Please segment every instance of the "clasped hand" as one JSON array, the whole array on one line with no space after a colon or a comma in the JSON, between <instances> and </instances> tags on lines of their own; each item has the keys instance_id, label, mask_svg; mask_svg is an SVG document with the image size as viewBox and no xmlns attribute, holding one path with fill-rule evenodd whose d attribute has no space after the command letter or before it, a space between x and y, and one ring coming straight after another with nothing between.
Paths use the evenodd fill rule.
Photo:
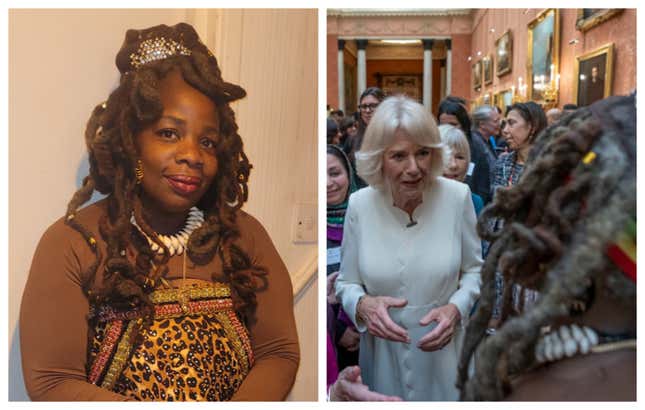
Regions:
<instances>
[{"instance_id":1,"label":"clasped hand","mask_svg":"<svg viewBox=\"0 0 645 410\"><path fill-rule=\"evenodd\" d=\"M410 343L410 338L407 330L395 323L390 317L388 311L390 307L400 308L407 305L407 300L385 296L374 296L364 295L358 313L365 323L370 334L389 340L406 343ZM455 327L461 318L459 310L454 304L449 303L443 306L432 309L418 322L422 326L426 326L433 322L437 322L437 326L418 340L417 347L424 351L432 351L439 350L449 343L453 336Z\"/></svg>"},{"instance_id":2,"label":"clasped hand","mask_svg":"<svg viewBox=\"0 0 645 410\"><path fill-rule=\"evenodd\" d=\"M407 300L385 296L374 296L364 295L357 313L365 323L370 334L389 340L399 342L410 343L410 339L407 330L396 324L390 317L388 312L388 308L393 307L401 308L407 304Z\"/></svg>"},{"instance_id":3,"label":"clasped hand","mask_svg":"<svg viewBox=\"0 0 645 410\"><path fill-rule=\"evenodd\" d=\"M433 309L420 320L419 325L426 326L433 322L437 322L437 326L432 330L423 336L417 343L417 347L424 351L433 351L441 349L450 342L453 336L455 328L461 318L458 308L452 303L447 304Z\"/></svg>"}]
</instances>

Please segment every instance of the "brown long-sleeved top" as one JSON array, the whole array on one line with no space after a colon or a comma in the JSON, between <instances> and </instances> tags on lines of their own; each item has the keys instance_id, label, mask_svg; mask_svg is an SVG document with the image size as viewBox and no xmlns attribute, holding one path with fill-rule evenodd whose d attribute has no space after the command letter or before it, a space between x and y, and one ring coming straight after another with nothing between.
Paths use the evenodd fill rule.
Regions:
<instances>
[{"instance_id":1,"label":"brown long-sleeved top","mask_svg":"<svg viewBox=\"0 0 645 410\"><path fill-rule=\"evenodd\" d=\"M20 335L23 371L27 390L32 400L67 401L77 400L90 401L126 400L127 398L87 382L85 367L86 362L89 303L81 289L81 275L94 261L94 255L80 234L65 224L62 218L46 230L36 250L23 296L20 315ZM238 243L256 264L267 269L268 288L257 293L256 321L249 329L256 362L232 400L284 400L294 381L299 361L299 350L293 310L293 295L289 274L266 231L256 219L243 212L239 212L237 220L240 232ZM98 221L106 212L107 202L103 200L78 212L76 219L95 234L104 256L107 247L98 234ZM222 272L221 260L217 257L207 265L195 265L188 260L186 277L190 279L212 280L212 273ZM173 256L168 263L169 271L167 278L170 282L181 281L183 256ZM102 262L96 275L105 270Z\"/></svg>"}]
</instances>

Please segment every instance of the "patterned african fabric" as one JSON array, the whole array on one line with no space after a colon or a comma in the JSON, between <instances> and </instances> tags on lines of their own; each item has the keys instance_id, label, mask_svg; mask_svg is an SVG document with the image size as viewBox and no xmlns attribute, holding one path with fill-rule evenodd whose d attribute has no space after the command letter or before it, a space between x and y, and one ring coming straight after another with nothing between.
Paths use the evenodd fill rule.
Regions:
<instances>
[{"instance_id":1,"label":"patterned african fabric","mask_svg":"<svg viewBox=\"0 0 645 410\"><path fill-rule=\"evenodd\" d=\"M150 298L154 305L154 317L151 324L135 335L135 323L141 323L142 314L139 310L117 311L109 306L101 306L92 310L97 322L89 351L92 364L88 376L89 382L136 400L189 401L218 401L229 400L238 389L253 363L253 354L247 330L235 314L228 284L204 282L198 286L191 286L184 289L172 288L153 291Z\"/></svg>"}]
</instances>

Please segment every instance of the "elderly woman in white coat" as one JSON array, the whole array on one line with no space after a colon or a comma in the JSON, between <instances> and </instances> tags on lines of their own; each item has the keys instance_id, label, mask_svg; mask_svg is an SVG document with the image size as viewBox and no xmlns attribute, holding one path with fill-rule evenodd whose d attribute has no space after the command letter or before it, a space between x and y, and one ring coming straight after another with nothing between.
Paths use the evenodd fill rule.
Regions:
<instances>
[{"instance_id":1,"label":"elderly woman in white coat","mask_svg":"<svg viewBox=\"0 0 645 410\"><path fill-rule=\"evenodd\" d=\"M442 177L445 156L435 121L423 106L405 97L390 97L379 106L367 130L361 151L356 154L358 174L370 185L350 196L344 227L345 237L342 245L340 273L336 283L336 294L361 334L359 363L363 382L373 391L410 400L457 400L458 396L455 381L463 331L474 303L479 295L481 259L480 241L475 230L476 218L468 186Z\"/></svg>"}]
</instances>

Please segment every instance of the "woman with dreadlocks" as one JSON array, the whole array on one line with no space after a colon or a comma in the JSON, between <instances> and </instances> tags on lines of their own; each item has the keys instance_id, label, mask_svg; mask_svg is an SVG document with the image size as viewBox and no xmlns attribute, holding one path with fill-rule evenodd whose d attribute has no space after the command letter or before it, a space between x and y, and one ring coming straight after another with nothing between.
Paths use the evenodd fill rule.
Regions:
<instances>
[{"instance_id":1,"label":"woman with dreadlocks","mask_svg":"<svg viewBox=\"0 0 645 410\"><path fill-rule=\"evenodd\" d=\"M34 257L21 308L21 346L26 385L32 400L284 400L293 383L299 360L298 346L292 307L292 293L288 272L265 230L256 219L239 210L247 199L247 184L250 168L229 102L245 97L243 88L223 81L215 56L200 41L193 27L183 23L170 27L163 25L143 30L130 30L115 60L122 79L107 101L94 108L85 133L91 171L70 202L65 216L49 228L41 240ZM108 197L80 210L95 190Z\"/></svg>"},{"instance_id":2,"label":"woman with dreadlocks","mask_svg":"<svg viewBox=\"0 0 645 410\"><path fill-rule=\"evenodd\" d=\"M459 366L458 385L463 400L498 400L506 398L524 400L636 400L636 270L635 253L636 231L636 115L635 96L609 98L580 110L547 129L538 139L520 181L510 189L498 191L494 201L481 215L478 228L483 238L493 242L482 271L481 303L468 328ZM503 314L511 308L511 286L515 284L540 291L541 297L533 308L505 322L493 336L485 336L495 300L494 274L497 269L504 275ZM491 218L501 218L505 224L501 232L488 232L487 221ZM468 375L468 366L474 358L475 374Z\"/></svg>"}]
</instances>

